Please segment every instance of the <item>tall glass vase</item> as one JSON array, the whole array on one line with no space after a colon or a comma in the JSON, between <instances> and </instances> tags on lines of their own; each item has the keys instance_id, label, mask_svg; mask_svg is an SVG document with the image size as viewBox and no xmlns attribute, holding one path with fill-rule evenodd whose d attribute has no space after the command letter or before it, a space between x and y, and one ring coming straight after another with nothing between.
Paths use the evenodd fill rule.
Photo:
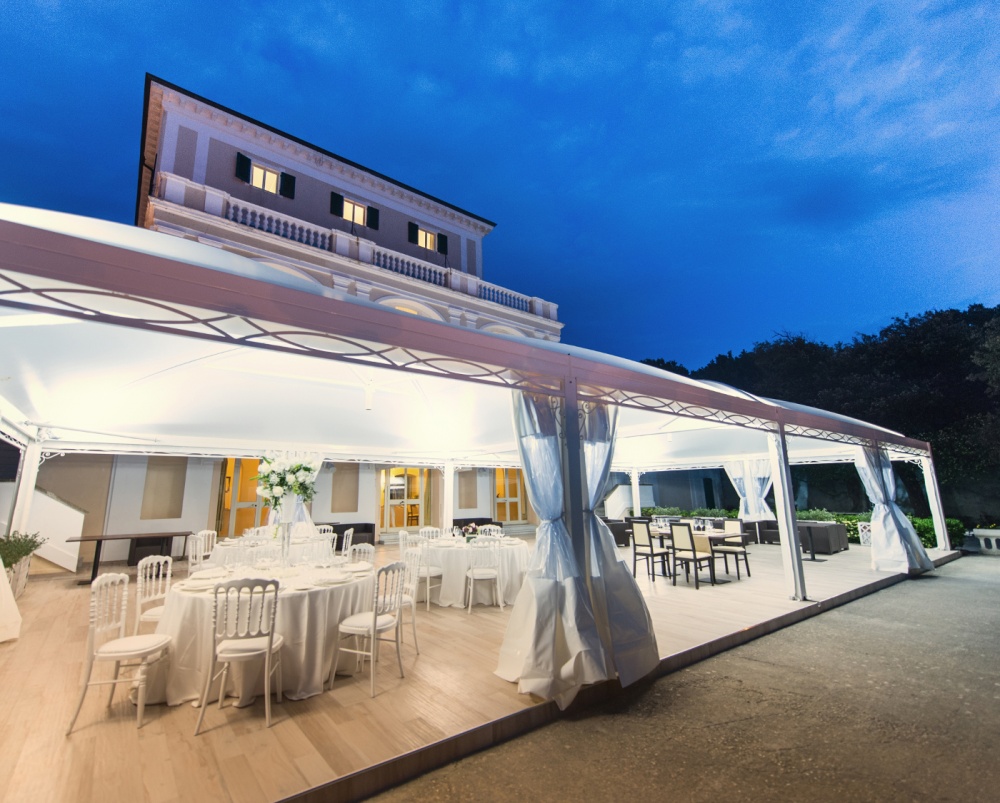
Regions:
<instances>
[{"instance_id":1,"label":"tall glass vase","mask_svg":"<svg viewBox=\"0 0 1000 803\"><path fill-rule=\"evenodd\" d=\"M281 565L287 567L290 563L290 549L293 524L295 510L298 502L298 497L295 493L288 492L283 495L280 508Z\"/></svg>"}]
</instances>

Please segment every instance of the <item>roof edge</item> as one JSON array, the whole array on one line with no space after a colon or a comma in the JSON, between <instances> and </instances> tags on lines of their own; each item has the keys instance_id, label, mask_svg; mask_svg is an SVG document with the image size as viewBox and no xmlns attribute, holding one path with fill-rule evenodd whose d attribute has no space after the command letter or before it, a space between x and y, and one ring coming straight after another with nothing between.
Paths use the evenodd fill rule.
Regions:
<instances>
[{"instance_id":1,"label":"roof edge","mask_svg":"<svg viewBox=\"0 0 1000 803\"><path fill-rule=\"evenodd\" d=\"M136 217L138 218L139 202L142 186L143 153L147 131L148 109L151 83L155 82L168 89L184 94L197 101L203 103L298 144L390 183L404 190L415 194L489 226L495 228L497 223L365 166L258 120L147 72L145 78L142 132L140 142L140 152L139 185L137 192Z\"/></svg>"}]
</instances>

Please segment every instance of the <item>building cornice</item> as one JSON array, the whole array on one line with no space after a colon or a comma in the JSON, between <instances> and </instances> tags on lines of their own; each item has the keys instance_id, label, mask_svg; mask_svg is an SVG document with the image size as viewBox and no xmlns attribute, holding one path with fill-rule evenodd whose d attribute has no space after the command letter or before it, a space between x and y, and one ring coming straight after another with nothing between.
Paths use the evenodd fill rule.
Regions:
<instances>
[{"instance_id":1,"label":"building cornice","mask_svg":"<svg viewBox=\"0 0 1000 803\"><path fill-rule=\"evenodd\" d=\"M419 209L429 215L484 236L495 227L495 223L319 147L194 94L184 89L147 74L147 104L151 98L149 88L152 83L159 91L157 98L163 107L172 106L181 111L227 129L245 139L262 143L270 149L280 150L290 158L309 164L330 175L346 179L381 197L398 201Z\"/></svg>"}]
</instances>

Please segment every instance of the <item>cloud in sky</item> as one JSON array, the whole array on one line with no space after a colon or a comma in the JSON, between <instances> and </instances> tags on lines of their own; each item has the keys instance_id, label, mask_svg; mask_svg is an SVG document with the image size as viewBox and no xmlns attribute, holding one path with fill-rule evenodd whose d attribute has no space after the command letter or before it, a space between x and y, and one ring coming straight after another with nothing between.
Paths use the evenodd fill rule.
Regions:
<instances>
[{"instance_id":1,"label":"cloud in sky","mask_svg":"<svg viewBox=\"0 0 1000 803\"><path fill-rule=\"evenodd\" d=\"M998 221L983 206L995 207L1000 97L1000 7L984 2L751 3L734 0L601 0L595 3L439 0L414 4L306 2L136 5L123 2L20 2L0 9L0 199L131 221L143 74L148 71L500 222L485 244L487 279L559 302L568 341L633 357L662 356L695 365L783 330L837 339L926 307L1000 301L994 274ZM702 313L707 302L728 313L710 326ZM624 309L633 323L615 327Z\"/></svg>"}]
</instances>

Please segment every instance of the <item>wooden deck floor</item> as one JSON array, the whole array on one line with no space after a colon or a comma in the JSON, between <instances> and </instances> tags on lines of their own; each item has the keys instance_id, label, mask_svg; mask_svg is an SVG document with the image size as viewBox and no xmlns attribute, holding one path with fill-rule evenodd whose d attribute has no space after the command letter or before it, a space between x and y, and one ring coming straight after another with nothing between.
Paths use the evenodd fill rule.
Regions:
<instances>
[{"instance_id":1,"label":"wooden deck floor","mask_svg":"<svg viewBox=\"0 0 1000 803\"><path fill-rule=\"evenodd\" d=\"M274 705L275 723L269 730L264 726L262 701L247 709L210 709L206 716L207 733L193 737L196 708L151 706L143 730L135 729L133 707L118 690L111 710L104 708L99 692L89 694L73 735L63 736L76 697L85 644L88 589L74 585L76 576L55 574L33 577L19 603L23 619L21 640L0 645L0 799L23 801L270 801L300 795L307 799L335 791L338 799L351 799L552 719L554 707L516 692L516 687L492 674L509 613L479 606L471 616L460 609L421 609L418 619L421 655L408 644L404 651L405 679L397 678L394 661L380 662L376 698L369 698L367 677L339 679L334 690L308 700ZM640 579L652 616L664 668L674 668L819 611L825 601L841 601L901 579L870 571L868 550L859 548L805 566L810 603L788 600L777 546L751 546L751 578L701 588ZM395 548L386 548L379 557L394 558Z\"/></svg>"}]
</instances>

